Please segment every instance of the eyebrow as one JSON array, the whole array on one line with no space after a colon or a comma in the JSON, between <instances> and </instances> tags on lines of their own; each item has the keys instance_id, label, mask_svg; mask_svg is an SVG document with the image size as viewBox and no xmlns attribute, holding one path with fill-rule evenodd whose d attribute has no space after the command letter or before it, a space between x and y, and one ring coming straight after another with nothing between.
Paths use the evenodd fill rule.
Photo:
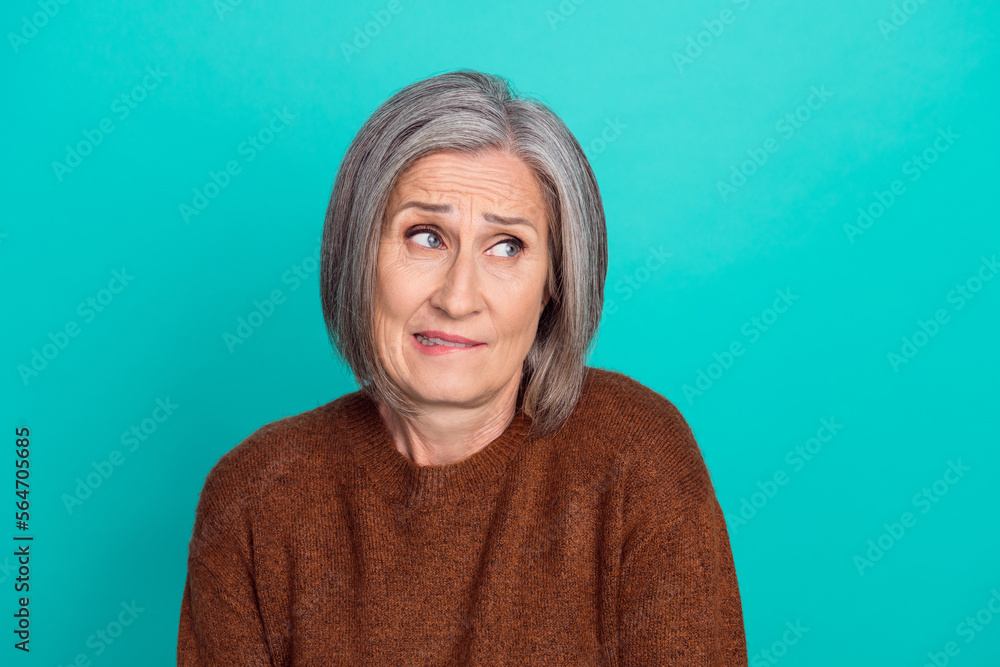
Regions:
<instances>
[{"instance_id":1,"label":"eyebrow","mask_svg":"<svg viewBox=\"0 0 1000 667\"><path fill-rule=\"evenodd\" d=\"M432 204L416 201L409 201L399 207L396 211L396 215L408 208L417 208L426 212L442 214L454 212L454 207L449 204ZM535 230L535 225L529 219L518 216L503 216L491 213L484 213L483 218L487 221L495 224L506 225L525 225Z\"/></svg>"}]
</instances>

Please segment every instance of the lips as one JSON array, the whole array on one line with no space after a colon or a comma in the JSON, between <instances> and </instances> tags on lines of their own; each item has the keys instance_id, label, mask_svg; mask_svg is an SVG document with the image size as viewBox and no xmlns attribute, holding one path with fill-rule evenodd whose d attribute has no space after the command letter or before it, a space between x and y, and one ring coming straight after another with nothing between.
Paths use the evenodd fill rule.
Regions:
<instances>
[{"instance_id":1,"label":"lips","mask_svg":"<svg viewBox=\"0 0 1000 667\"><path fill-rule=\"evenodd\" d=\"M414 335L423 337L425 340L429 338L431 342L448 346L473 346L482 345L483 343L457 335L437 330L427 330L414 333Z\"/></svg>"}]
</instances>

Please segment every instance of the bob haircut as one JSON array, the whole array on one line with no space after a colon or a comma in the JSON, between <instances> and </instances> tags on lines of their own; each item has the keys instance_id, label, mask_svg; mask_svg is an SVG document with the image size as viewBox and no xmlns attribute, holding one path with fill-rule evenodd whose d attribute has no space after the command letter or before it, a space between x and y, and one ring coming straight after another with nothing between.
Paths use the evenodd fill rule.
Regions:
<instances>
[{"instance_id":1,"label":"bob haircut","mask_svg":"<svg viewBox=\"0 0 1000 667\"><path fill-rule=\"evenodd\" d=\"M517 401L531 420L531 430L544 435L558 429L572 413L582 390L586 361L600 323L607 266L607 235L604 211L596 179L581 146L560 118L545 103L519 95L505 78L465 69L437 75L406 86L384 102L360 128L339 167L325 219L321 248L320 292L325 323L332 344L350 367L361 390L374 399L379 398L399 414L411 417L421 413L387 374L378 356L374 330L374 312L377 259L388 199L398 179L409 166L424 155L445 151L474 155L498 149L523 160L534 172L545 198L548 211L549 262L547 284L550 299L540 316L536 337L524 363Z\"/></svg>"}]
</instances>

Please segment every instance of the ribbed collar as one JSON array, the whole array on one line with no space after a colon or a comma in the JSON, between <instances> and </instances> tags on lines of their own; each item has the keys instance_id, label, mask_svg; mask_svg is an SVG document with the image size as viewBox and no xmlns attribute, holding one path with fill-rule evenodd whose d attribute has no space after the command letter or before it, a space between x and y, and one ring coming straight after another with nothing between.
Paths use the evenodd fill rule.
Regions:
<instances>
[{"instance_id":1,"label":"ribbed collar","mask_svg":"<svg viewBox=\"0 0 1000 667\"><path fill-rule=\"evenodd\" d=\"M508 464L527 439L531 418L524 413L519 402L513 419L499 437L471 456L457 463L435 466L419 466L397 450L375 402L360 390L344 397L343 413L346 444L353 451L356 464L363 469L381 493L394 502L406 505L432 503L437 500L470 494L478 498L494 490Z\"/></svg>"}]
</instances>

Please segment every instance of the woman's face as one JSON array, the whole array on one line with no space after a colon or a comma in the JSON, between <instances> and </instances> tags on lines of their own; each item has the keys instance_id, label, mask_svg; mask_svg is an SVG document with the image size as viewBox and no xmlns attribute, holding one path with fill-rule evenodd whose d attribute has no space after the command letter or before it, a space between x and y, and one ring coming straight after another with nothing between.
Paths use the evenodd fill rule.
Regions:
<instances>
[{"instance_id":1,"label":"woman's face","mask_svg":"<svg viewBox=\"0 0 1000 667\"><path fill-rule=\"evenodd\" d=\"M540 315L547 301L548 233L543 193L532 171L523 161L495 150L478 157L449 152L432 153L418 160L399 177L388 202L378 257L375 313L375 329L379 356L389 376L418 405L443 404L472 407L488 404L503 388L520 380L522 365L535 337ZM465 348L436 345L419 335L461 337L476 344Z\"/></svg>"}]
</instances>

